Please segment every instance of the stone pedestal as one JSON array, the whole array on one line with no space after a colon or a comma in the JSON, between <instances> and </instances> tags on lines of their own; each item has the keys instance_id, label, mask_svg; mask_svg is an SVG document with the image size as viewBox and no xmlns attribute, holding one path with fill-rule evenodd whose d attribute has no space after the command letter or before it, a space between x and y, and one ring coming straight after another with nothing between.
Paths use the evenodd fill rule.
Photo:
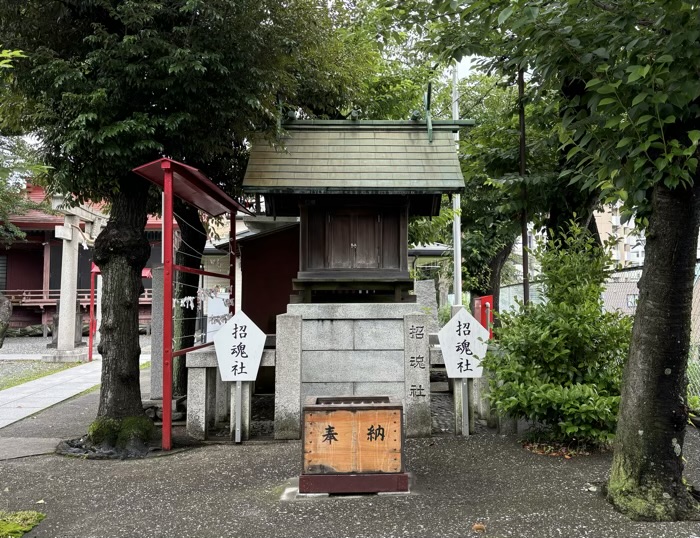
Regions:
<instances>
[{"instance_id":1,"label":"stone pedestal","mask_svg":"<svg viewBox=\"0 0 700 538\"><path fill-rule=\"evenodd\" d=\"M431 431L430 414L429 353L427 318L415 304L399 303L381 304L289 304L287 314L277 316L275 415L275 438L280 439L299 439L301 434L301 404L305 398L313 396L394 396L402 399L405 411L406 432L409 437L429 436Z\"/></svg>"},{"instance_id":2,"label":"stone pedestal","mask_svg":"<svg viewBox=\"0 0 700 538\"><path fill-rule=\"evenodd\" d=\"M275 397L274 434L276 439L299 439L301 435L301 334L302 316L296 315L284 314L277 316L277 337L275 383Z\"/></svg>"}]
</instances>

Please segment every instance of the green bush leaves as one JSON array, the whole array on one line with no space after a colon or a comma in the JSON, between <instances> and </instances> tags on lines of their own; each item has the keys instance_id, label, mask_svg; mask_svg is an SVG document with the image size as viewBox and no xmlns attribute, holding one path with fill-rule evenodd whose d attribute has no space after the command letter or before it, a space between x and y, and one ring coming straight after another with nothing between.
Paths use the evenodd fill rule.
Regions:
<instances>
[{"instance_id":1,"label":"green bush leaves","mask_svg":"<svg viewBox=\"0 0 700 538\"><path fill-rule=\"evenodd\" d=\"M568 442L605 443L613 438L620 398L620 386L623 364L628 352L631 333L631 319L620 314L603 312L602 292L610 262L609 257L586 231L572 222L570 230L537 249L535 253L542 265L545 304L520 305L519 311L500 314L502 327L496 330L497 352L487 355L483 365L494 374L491 381L491 400L500 413L544 425L553 441Z\"/></svg>"}]
</instances>

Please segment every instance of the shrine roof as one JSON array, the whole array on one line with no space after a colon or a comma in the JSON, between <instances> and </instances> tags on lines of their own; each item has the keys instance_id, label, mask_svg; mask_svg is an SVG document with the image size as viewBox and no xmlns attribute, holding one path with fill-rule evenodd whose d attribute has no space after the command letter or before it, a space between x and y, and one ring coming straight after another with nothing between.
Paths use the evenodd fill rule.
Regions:
<instances>
[{"instance_id":1,"label":"shrine roof","mask_svg":"<svg viewBox=\"0 0 700 538\"><path fill-rule=\"evenodd\" d=\"M286 135L273 144L261 138L254 139L243 185L244 190L249 193L352 194L362 193L379 194L415 194L460 192L465 186L455 147L454 132L463 127L473 125L473 120L432 122L432 143L429 138L428 127L425 121L310 121L293 121L284 125Z\"/></svg>"}]
</instances>

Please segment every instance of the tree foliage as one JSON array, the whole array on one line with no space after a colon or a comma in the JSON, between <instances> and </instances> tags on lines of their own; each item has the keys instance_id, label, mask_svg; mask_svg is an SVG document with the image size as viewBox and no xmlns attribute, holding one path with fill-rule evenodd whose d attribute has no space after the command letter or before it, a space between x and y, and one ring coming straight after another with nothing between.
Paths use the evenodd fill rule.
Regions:
<instances>
[{"instance_id":1,"label":"tree foliage","mask_svg":"<svg viewBox=\"0 0 700 538\"><path fill-rule=\"evenodd\" d=\"M476 125L460 133L459 156L466 187L461 203L463 278L464 288L477 295L498 294L501 269L519 233L522 211L526 210L531 220L544 225L551 199L556 191L553 187L558 164L556 134L553 128L554 118L545 112L546 102L542 100L528 103L526 107L526 133L528 164L528 175L524 178L519 177L519 129L517 113L518 103L517 90L503 77L474 74L459 83L459 117L475 119ZM422 231L421 237L451 243L450 214L444 206L441 218L430 220L420 219L412 224L412 229ZM451 103L450 84L444 83L438 89L435 100L436 117L446 119L450 117Z\"/></svg>"},{"instance_id":2,"label":"tree foliage","mask_svg":"<svg viewBox=\"0 0 700 538\"><path fill-rule=\"evenodd\" d=\"M620 398L620 385L623 363L628 353L632 320L617 313L603 312L602 292L612 260L588 233L573 222L568 231L536 249L535 255L541 264L541 278L546 301L540 304L520 305L519 310L500 313L502 326L494 331L499 350L486 356L483 364L493 375L491 382L491 400L500 413L516 418L525 419L545 427L547 439L565 443L607 443L613 439Z\"/></svg>"},{"instance_id":3,"label":"tree foliage","mask_svg":"<svg viewBox=\"0 0 700 538\"><path fill-rule=\"evenodd\" d=\"M37 204L26 197L24 190L27 181L44 173L47 169L40 164L40 157L33 147L20 136L4 136L0 134L0 244L8 247L16 240L24 239L26 234L11 221L12 216L22 215L33 209L48 210L45 204ZM12 79L11 70L13 61L19 58L25 58L24 54L16 50L1 50L0 55L0 112L3 108L4 100L10 93L8 89ZM0 120L0 124L6 124L6 120Z\"/></svg>"}]
</instances>

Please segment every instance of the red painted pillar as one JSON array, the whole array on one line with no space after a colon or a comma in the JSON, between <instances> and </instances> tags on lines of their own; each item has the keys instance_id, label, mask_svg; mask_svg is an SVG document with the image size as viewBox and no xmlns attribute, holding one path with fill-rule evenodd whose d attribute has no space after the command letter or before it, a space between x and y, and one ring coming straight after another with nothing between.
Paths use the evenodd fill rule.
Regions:
<instances>
[{"instance_id":1,"label":"red painted pillar","mask_svg":"<svg viewBox=\"0 0 700 538\"><path fill-rule=\"evenodd\" d=\"M234 315L236 311L235 307L236 291L236 262L237 258L236 251L236 217L237 213L235 209L233 209L230 215L229 246L229 280L231 291L229 298L232 300L229 307L229 312Z\"/></svg>"},{"instance_id":2,"label":"red painted pillar","mask_svg":"<svg viewBox=\"0 0 700 538\"><path fill-rule=\"evenodd\" d=\"M173 200L173 175L170 161L163 161L161 165L164 176L164 205L163 209L164 231L162 239L163 243L163 300L164 304L163 311L163 385L162 450L170 450L172 446L171 432L172 418L172 359L173 347L172 343L173 323Z\"/></svg>"}]
</instances>

